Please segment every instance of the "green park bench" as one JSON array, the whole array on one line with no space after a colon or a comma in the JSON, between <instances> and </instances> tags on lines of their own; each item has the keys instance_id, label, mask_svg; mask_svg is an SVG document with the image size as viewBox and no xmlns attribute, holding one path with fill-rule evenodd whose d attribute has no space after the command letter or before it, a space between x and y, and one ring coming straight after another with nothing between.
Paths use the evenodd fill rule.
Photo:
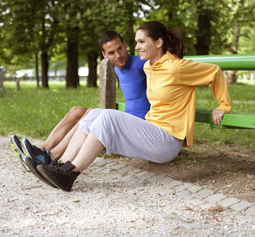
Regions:
<instances>
[{"instance_id":1,"label":"green park bench","mask_svg":"<svg viewBox=\"0 0 255 237\"><path fill-rule=\"evenodd\" d=\"M248 113L250 114L235 112L231 112L228 114L224 114L220 127L214 125L212 118L212 110L196 108L195 118L195 122L199 122L206 123L210 124L211 127L218 128L224 128L229 129L234 128L251 129L255 129L255 114ZM234 54L230 55L220 55L198 56L189 56L184 59L191 59L195 61L205 62L215 64L219 66L223 70L255 70L255 54ZM116 109L121 111L125 111L125 103L116 103Z\"/></svg>"}]
</instances>

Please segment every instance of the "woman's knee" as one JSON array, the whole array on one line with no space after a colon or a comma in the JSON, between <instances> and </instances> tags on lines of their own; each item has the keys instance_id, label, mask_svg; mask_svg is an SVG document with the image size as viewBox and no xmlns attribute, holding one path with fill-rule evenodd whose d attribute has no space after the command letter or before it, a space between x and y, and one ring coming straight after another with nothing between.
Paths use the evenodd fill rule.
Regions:
<instances>
[{"instance_id":1,"label":"woman's knee","mask_svg":"<svg viewBox=\"0 0 255 237\"><path fill-rule=\"evenodd\" d=\"M106 109L102 111L101 116L108 117L109 118L113 118L117 116L117 118L119 114L118 114L120 111L112 109Z\"/></svg>"}]
</instances>

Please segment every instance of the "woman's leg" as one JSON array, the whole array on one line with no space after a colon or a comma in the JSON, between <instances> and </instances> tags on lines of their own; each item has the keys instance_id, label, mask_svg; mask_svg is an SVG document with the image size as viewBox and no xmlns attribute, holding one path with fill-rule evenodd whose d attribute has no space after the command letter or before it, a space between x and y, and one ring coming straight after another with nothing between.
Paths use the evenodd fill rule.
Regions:
<instances>
[{"instance_id":1,"label":"woman's leg","mask_svg":"<svg viewBox=\"0 0 255 237\"><path fill-rule=\"evenodd\" d=\"M61 163L67 163L65 162L70 161L72 162L75 157L76 157L80 150L87 137L88 136L84 133L78 128L75 133L71 139L70 143L68 145L66 150L63 155L59 161Z\"/></svg>"},{"instance_id":2,"label":"woman's leg","mask_svg":"<svg viewBox=\"0 0 255 237\"><path fill-rule=\"evenodd\" d=\"M79 154L81 155L83 151L81 152L80 153L81 148L85 145L85 140L86 142L86 146L87 146L86 150L90 151L90 154L93 154L96 149L97 151L97 145L100 147L101 143L100 142L94 145L94 140L90 138L89 138L87 142L87 137L92 137L91 136L89 130L89 129L91 125L96 119L103 110L99 109L94 109L94 111L87 115L87 117L82 120L81 123L86 127L86 131L85 133L80 129L78 128L74 134L64 153L59 162L64 163L68 161L73 161L75 157ZM102 147L102 149L97 155L104 149ZM86 124L86 125L83 124L87 123Z\"/></svg>"},{"instance_id":3,"label":"woman's leg","mask_svg":"<svg viewBox=\"0 0 255 237\"><path fill-rule=\"evenodd\" d=\"M171 160L177 155L181 148L183 141L176 139L159 127L134 116L115 110L103 110L95 109L83 120L80 122L80 126L69 145L68 148L63 156L65 163L61 166L57 167L53 166L45 166L39 165L38 168L39 172L46 178L50 180L54 185L69 192L75 180L78 176L98 155L101 151L105 150L106 154L115 153L127 156L140 158L160 163L167 162Z\"/></svg>"},{"instance_id":4,"label":"woman's leg","mask_svg":"<svg viewBox=\"0 0 255 237\"><path fill-rule=\"evenodd\" d=\"M66 191L70 191L75 180L80 174L79 169L85 169L97 156L104 148L104 147L98 140L95 136L89 132L90 127L92 123L93 123L103 110L99 109L96 109L84 119L85 123L81 121L83 129L86 130L86 134L80 129L77 130L71 140L62 158L59 162L64 164L60 166L55 166L55 161L50 165L37 165L37 171L51 183L57 187ZM77 164L77 167L70 162L77 157L79 158L73 163Z\"/></svg>"},{"instance_id":5,"label":"woman's leg","mask_svg":"<svg viewBox=\"0 0 255 237\"><path fill-rule=\"evenodd\" d=\"M78 171L82 172L98 155L104 148L107 155L112 153L117 154L144 159L159 163L164 163L173 159L179 152L183 143L183 141L176 139L159 127L137 117L115 110L104 110L91 125L80 126L81 130L88 134L89 133L88 137L85 141L77 155L73 160L72 163ZM89 127L89 131L85 128ZM86 124L86 119L83 120Z\"/></svg>"},{"instance_id":6,"label":"woman's leg","mask_svg":"<svg viewBox=\"0 0 255 237\"><path fill-rule=\"evenodd\" d=\"M77 130L79 126L78 122L66 135L61 141L58 145L51 150L50 151L50 156L53 161L56 157L62 157L62 156L67 148L72 138Z\"/></svg>"},{"instance_id":7,"label":"woman's leg","mask_svg":"<svg viewBox=\"0 0 255 237\"><path fill-rule=\"evenodd\" d=\"M87 168L95 159L105 148L101 142L91 133L89 133L79 152L75 158L72 162L72 163L75 167L74 170L81 172ZM82 132L80 129L79 130Z\"/></svg>"}]
</instances>

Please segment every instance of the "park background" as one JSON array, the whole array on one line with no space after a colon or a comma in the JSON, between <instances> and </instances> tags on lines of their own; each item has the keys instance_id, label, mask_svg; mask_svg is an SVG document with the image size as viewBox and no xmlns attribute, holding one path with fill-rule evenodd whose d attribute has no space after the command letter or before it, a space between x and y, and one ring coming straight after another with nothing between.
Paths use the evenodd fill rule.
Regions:
<instances>
[{"instance_id":1,"label":"park background","mask_svg":"<svg viewBox=\"0 0 255 237\"><path fill-rule=\"evenodd\" d=\"M129 53L136 54L134 38L137 27L146 21L155 20L162 22L169 28L179 28L182 32L185 48L185 55L211 55L234 54L248 54L255 53L255 23L254 19L255 7L254 0L160 0L144 0L140 1L130 0L70 0L58 1L9 0L0 2L0 62L1 70L4 80L4 91L1 92L0 101L1 112L0 117L0 135L18 134L45 139L53 128L73 106L98 107L99 99L98 79L99 75L99 64L102 57L98 42L100 35L107 30L115 30L121 33L129 46ZM231 98L233 111L248 113L255 113L254 71L225 71ZM243 147L255 150L254 141L255 135L253 131L240 129L224 130L210 128L208 124L196 123L195 128L195 142L209 142L214 145L238 144ZM197 88L197 107L202 108L213 109L217 107L217 102L210 91L210 87ZM118 87L116 101L124 102L122 91Z\"/></svg>"}]
</instances>

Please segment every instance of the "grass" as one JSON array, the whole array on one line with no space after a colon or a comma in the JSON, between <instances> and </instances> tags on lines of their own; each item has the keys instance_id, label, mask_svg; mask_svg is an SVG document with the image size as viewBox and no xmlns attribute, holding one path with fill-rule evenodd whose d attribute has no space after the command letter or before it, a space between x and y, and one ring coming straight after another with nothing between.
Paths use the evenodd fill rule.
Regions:
<instances>
[{"instance_id":1,"label":"grass","mask_svg":"<svg viewBox=\"0 0 255 237\"><path fill-rule=\"evenodd\" d=\"M5 92L4 97L0 97L0 135L19 134L45 139L56 125L74 105L81 106L98 108L99 102L99 88L86 88L83 84L79 89L67 90L64 82L51 82L49 84L50 90L42 89L37 90L35 83L29 82L20 82L21 90L16 92L15 86L15 82L4 82ZM123 95L120 89L117 92L117 99L123 101Z\"/></svg>"},{"instance_id":2,"label":"grass","mask_svg":"<svg viewBox=\"0 0 255 237\"><path fill-rule=\"evenodd\" d=\"M56 125L73 106L98 107L99 101L99 88L86 88L83 81L79 89L67 90L64 82L49 81L50 90L42 89L36 90L36 82L20 82L21 90L16 92L15 86L15 82L4 82L5 92L3 97L0 97L0 135L18 134L45 139ZM210 128L209 124L195 123L195 137L205 142L210 142L216 145L232 144L237 145L239 144L255 150L255 130L229 129L220 129ZM255 113L255 99L254 86L238 84L239 85L229 85L230 96L232 103L232 111L251 113ZM197 89L197 107L202 108L213 109L217 107L217 102L211 92L210 87L209 88ZM124 102L123 94L118 87L116 94L117 102ZM195 144L199 142L195 138Z\"/></svg>"},{"instance_id":3,"label":"grass","mask_svg":"<svg viewBox=\"0 0 255 237\"><path fill-rule=\"evenodd\" d=\"M223 129L211 128L208 124L200 123L195 123L195 129L194 136L205 142L210 142L215 144L213 145L238 144L244 146L253 150L255 150L255 131L251 129ZM228 85L232 106L232 111L247 113L255 113L255 99L254 86L240 84L234 85ZM206 88L200 89L200 87L197 91L197 107L202 108L211 109L215 109L218 105L216 100L211 92L210 88ZM195 138L194 143L200 143Z\"/></svg>"}]
</instances>

